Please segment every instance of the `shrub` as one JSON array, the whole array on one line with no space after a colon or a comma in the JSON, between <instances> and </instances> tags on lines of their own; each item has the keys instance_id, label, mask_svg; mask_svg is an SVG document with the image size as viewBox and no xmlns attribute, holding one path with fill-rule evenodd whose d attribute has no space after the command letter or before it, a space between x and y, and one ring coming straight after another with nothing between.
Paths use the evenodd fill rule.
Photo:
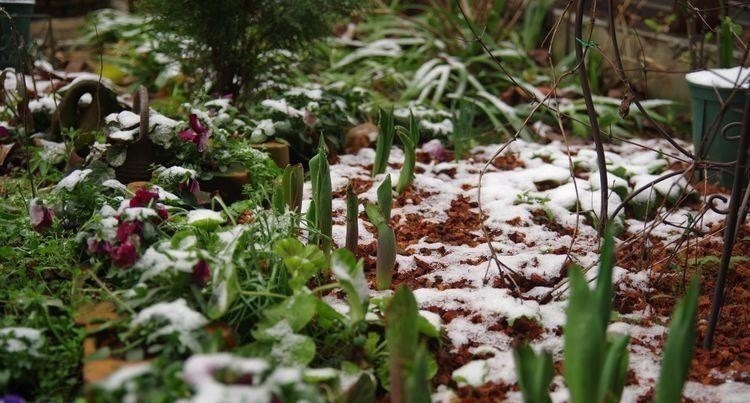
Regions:
<instances>
[{"instance_id":1,"label":"shrub","mask_svg":"<svg viewBox=\"0 0 750 403\"><path fill-rule=\"evenodd\" d=\"M311 41L331 33L331 24L338 18L348 15L360 2L356 0L280 0L271 2L260 0L235 0L215 1L193 0L141 0L140 9L154 16L157 29L176 34L173 38L174 43L169 47L176 57L189 59L195 66L210 65L213 71L204 71L205 75L213 79L212 90L224 94L239 95L243 89L252 88L258 83L258 73L271 69L274 51L283 50L292 51L302 49Z\"/></svg>"}]
</instances>

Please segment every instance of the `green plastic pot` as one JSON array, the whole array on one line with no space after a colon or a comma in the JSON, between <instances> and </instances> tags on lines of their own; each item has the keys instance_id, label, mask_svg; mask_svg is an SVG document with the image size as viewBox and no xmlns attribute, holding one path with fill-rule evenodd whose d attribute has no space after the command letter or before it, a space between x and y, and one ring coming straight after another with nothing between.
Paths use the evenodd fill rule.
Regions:
<instances>
[{"instance_id":1,"label":"green plastic pot","mask_svg":"<svg viewBox=\"0 0 750 403\"><path fill-rule=\"evenodd\" d=\"M750 91L746 89L723 88L698 84L687 79L688 85L691 95L692 103L692 136L696 154L703 156L705 160L720 163L726 163L735 161L737 157L737 149L742 131L743 110L746 100L750 99ZM733 187L734 167L725 167L721 169L708 169L707 174L707 180L729 188ZM721 114L722 104L728 103L727 109L719 122L717 122Z\"/></svg>"},{"instance_id":2,"label":"green plastic pot","mask_svg":"<svg viewBox=\"0 0 750 403\"><path fill-rule=\"evenodd\" d=\"M12 67L18 70L25 70L18 49L20 45L29 43L30 27L30 23L35 4L35 0L0 0L0 7L6 12L0 13L0 68ZM11 16L10 21L5 13Z\"/></svg>"}]
</instances>

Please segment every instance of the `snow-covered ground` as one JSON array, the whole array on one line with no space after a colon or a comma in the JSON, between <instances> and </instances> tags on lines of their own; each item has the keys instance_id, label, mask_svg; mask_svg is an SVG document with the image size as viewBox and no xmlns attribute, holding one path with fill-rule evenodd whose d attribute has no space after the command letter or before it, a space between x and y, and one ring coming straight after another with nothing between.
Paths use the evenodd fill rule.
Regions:
<instances>
[{"instance_id":1,"label":"snow-covered ground","mask_svg":"<svg viewBox=\"0 0 750 403\"><path fill-rule=\"evenodd\" d=\"M400 235L396 280L410 285L420 306L434 321L438 315L452 354L479 357L453 372L453 379L459 383L477 386L490 382L513 385L516 381L512 352L514 337L507 332L518 318L530 318L541 328L539 334L529 337L532 347L552 351L556 361L561 361L566 302L563 285L570 260L589 269L587 276L595 278L598 259L599 239L594 228L585 222L584 215L599 211L599 181L594 150L582 146L570 147L570 154L563 143L540 144L515 141L501 156L500 163L489 166L481 188L482 218L479 208L479 175L486 162L500 146L479 147L473 150L474 158L456 163L430 160L422 149L412 190L394 204L392 215L396 233L420 234L417 227L426 226L434 231L409 242ZM668 318L655 318L647 309L623 314L609 327L609 331L630 334L630 368L635 377L625 388L622 401L635 401L649 392L659 374L661 344L667 328ZM656 140L638 140L650 149L626 144L610 147L607 152L608 172L612 191L609 198L609 213L613 213L626 194L666 172L677 161L668 143ZM359 194L360 202L376 202L376 190L385 175L371 179L369 167L374 159L374 150L366 147L354 155L342 155L331 168L334 192L340 191L351 180L367 190ZM727 382L718 386L688 382L684 396L699 401L750 402L750 384ZM617 220L626 230L621 238L633 237L643 231L667 244L683 236L684 230L657 220L645 222L621 214ZM697 195L680 174L634 200L653 208L659 198L673 199L686 194ZM647 270L617 266L614 271L615 288L647 293L651 291ZM514 294L502 278L498 265L492 262L489 247L484 238L484 231L490 236L499 261L523 277L520 294ZM341 198L334 200L334 241L343 248L345 237L345 201ZM374 230L360 214L359 227L361 254L374 254ZM390 157L388 171L396 184L404 155L399 149L394 148ZM721 222L722 216L709 211L703 215L696 227L705 230ZM554 378L553 401L566 401L569 396L560 375ZM669 216L672 224L688 213L697 218L699 213L683 207ZM442 386L433 398L439 401L449 401L454 392ZM509 401L521 401L520 392L509 391ZM327 299L334 305L344 305L334 295ZM576 179L571 174L571 165L576 167ZM304 192L310 200L309 182Z\"/></svg>"}]
</instances>

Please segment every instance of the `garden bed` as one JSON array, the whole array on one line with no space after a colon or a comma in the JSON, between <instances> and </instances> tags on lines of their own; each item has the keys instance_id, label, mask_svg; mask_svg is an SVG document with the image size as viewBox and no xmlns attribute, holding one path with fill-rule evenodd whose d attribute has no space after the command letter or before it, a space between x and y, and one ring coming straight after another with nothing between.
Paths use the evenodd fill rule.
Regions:
<instances>
[{"instance_id":1,"label":"garden bed","mask_svg":"<svg viewBox=\"0 0 750 403\"><path fill-rule=\"evenodd\" d=\"M446 336L436 354L441 369L433 382L444 399L453 394L470 401L520 400L511 349L524 341L543 349L561 353L565 302L563 284L572 261L590 269L589 277L595 276L599 238L583 216L571 211L566 189L572 182L566 170L569 163L565 146L558 142L542 145L518 141L491 165L484 177L482 192L486 217L482 221L477 204L479 173L497 146L476 148L472 158L461 162L431 160L417 163L417 174L411 188L394 207L392 223L400 241L394 284L407 283L413 291L421 309L438 316ZM667 221L627 218L618 246L618 266L615 270L615 306L621 315L610 325L610 331L627 333L632 336L630 373L623 397L625 401L647 401L652 393L659 366L668 318L688 279L701 272L685 260L721 255L723 216L711 212L704 214L697 228L704 235L674 250L684 231L673 222L691 214L698 216L700 203L695 199L683 201L679 212L672 212ZM748 226L743 228L733 254L738 257L720 335L713 351L698 349L684 397L696 401L721 401L726 395L741 400L750 397L749 366L745 355L748 338L746 320L741 308L747 297L747 247ZM350 180L360 184L360 199L375 202L375 189L383 176L371 180L367 166L375 154L368 147L355 155L343 155L331 169L335 190ZM660 158L658 153L630 145L610 146L611 159L634 172L648 172ZM717 262L703 258L702 283L699 314L699 340L704 331ZM484 221L500 261L521 274L516 292L489 259L490 254L481 226ZM371 227L361 219L360 255L369 261L371 286L374 282L374 240ZM587 162L586 146L570 147L573 163L582 166ZM598 196L587 189L589 171L581 169L579 191L594 201ZM567 395L560 376L555 377L553 400L565 400ZM388 173L397 176L402 156L394 148ZM334 223L334 238L339 246L344 245L344 221ZM668 143L651 140L644 144L654 150L669 150ZM471 387L456 381L456 374L470 373ZM334 209L343 218L344 203L334 201ZM343 306L344 302L332 294L328 301ZM668 157L664 163L674 169L680 165ZM700 182L692 188L703 190Z\"/></svg>"}]
</instances>

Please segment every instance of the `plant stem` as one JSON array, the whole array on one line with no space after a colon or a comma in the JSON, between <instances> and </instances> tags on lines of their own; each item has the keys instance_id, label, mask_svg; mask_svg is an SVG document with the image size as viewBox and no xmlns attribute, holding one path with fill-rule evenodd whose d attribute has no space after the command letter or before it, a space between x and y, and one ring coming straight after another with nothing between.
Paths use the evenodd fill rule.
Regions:
<instances>
[{"instance_id":1,"label":"plant stem","mask_svg":"<svg viewBox=\"0 0 750 403\"><path fill-rule=\"evenodd\" d=\"M342 285L338 282L327 284L317 287L311 291L312 294L316 294L333 289L338 288Z\"/></svg>"},{"instance_id":2,"label":"plant stem","mask_svg":"<svg viewBox=\"0 0 750 403\"><path fill-rule=\"evenodd\" d=\"M589 84L582 42L583 20L583 16L586 0L579 0L577 6L575 24L575 50L582 90L591 128L592 135L595 145L600 182L600 208L598 228L598 232L599 236L603 236L605 227L608 219L608 189L606 164L602 141L600 134L599 127L591 91Z\"/></svg>"}]
</instances>

